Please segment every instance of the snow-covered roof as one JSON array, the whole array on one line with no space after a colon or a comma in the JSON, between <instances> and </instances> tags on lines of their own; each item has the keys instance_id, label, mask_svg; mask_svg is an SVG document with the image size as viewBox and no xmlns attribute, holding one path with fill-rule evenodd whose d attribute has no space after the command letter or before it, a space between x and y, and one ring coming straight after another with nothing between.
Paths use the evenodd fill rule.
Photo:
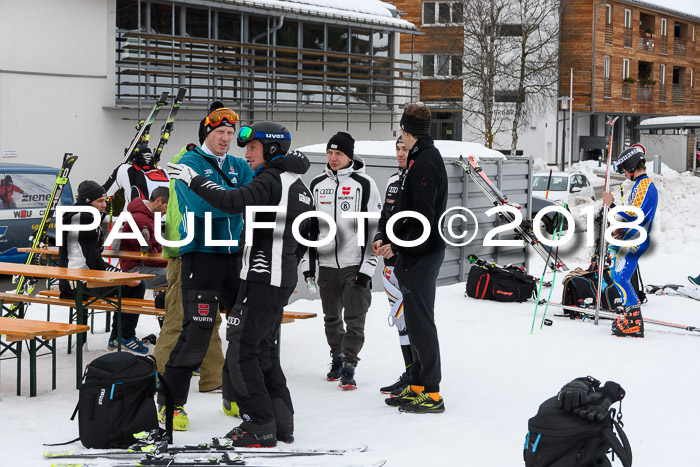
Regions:
<instances>
[{"instance_id":1,"label":"snow-covered roof","mask_svg":"<svg viewBox=\"0 0 700 467\"><path fill-rule=\"evenodd\" d=\"M700 20L698 4L698 0L622 0L623 2L638 5L647 8L660 10L697 20Z\"/></svg>"},{"instance_id":2,"label":"snow-covered roof","mask_svg":"<svg viewBox=\"0 0 700 467\"><path fill-rule=\"evenodd\" d=\"M234 4L239 7L251 7L257 10L264 9L300 16L320 17L333 19L344 22L354 22L372 25L377 25L402 30L402 32L418 32L416 27L411 22L398 18L398 11L394 5L378 0L354 0L350 1L344 0L222 0L226 3Z\"/></svg>"},{"instance_id":3,"label":"snow-covered roof","mask_svg":"<svg viewBox=\"0 0 700 467\"><path fill-rule=\"evenodd\" d=\"M689 115L685 116L677 116L661 117L649 118L640 122L640 129L660 129L683 128L696 128L700 127L700 116L696 115Z\"/></svg>"},{"instance_id":4,"label":"snow-covered roof","mask_svg":"<svg viewBox=\"0 0 700 467\"><path fill-rule=\"evenodd\" d=\"M461 155L465 157L472 155L478 158L494 158L505 159L505 156L500 152L486 147L478 143L447 140L435 140L434 142L436 147L444 158L456 158ZM354 152L358 155L363 156L377 156L396 157L396 139L391 140L377 141L362 140L355 142ZM305 153L318 153L325 154L327 143L321 143L302 147L297 149Z\"/></svg>"}]
</instances>

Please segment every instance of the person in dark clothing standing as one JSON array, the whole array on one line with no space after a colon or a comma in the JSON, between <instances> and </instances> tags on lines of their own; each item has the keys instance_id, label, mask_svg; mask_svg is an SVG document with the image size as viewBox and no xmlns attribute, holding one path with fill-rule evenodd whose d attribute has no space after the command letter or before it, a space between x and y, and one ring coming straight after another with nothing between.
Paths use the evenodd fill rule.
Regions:
<instances>
[{"instance_id":1,"label":"person in dark clothing standing","mask_svg":"<svg viewBox=\"0 0 700 467\"><path fill-rule=\"evenodd\" d=\"M380 388L380 392L384 394L390 394L394 397L400 394L410 383L410 370L413 360L409 337L406 328L402 294L394 270L396 257L383 260L385 265L382 275L384 287L390 306L388 321L391 326L396 326L405 366L404 371L396 382L390 385ZM377 230L372 247L372 254L377 256L377 249L385 243L390 243L386 231L386 225L389 219L397 211L399 193L406 167L408 150L400 135L396 142L396 154L399 167L398 171L389 178Z\"/></svg>"},{"instance_id":2,"label":"person in dark clothing standing","mask_svg":"<svg viewBox=\"0 0 700 467\"><path fill-rule=\"evenodd\" d=\"M227 313L227 341L226 364L243 422L226 434L235 447L273 447L279 441L293 443L294 411L285 376L280 364L278 340L283 310L297 283L297 268L306 248L297 242L292 233L292 225L298 216L313 209L311 193L299 176L308 171L310 164L306 156L296 151L288 152L291 142L291 136L285 127L275 122L260 122L240 128L237 140L238 145L246 148L246 158L255 175L254 180L244 187L228 191L201 176L185 165L169 163L171 177L183 182L197 195L216 208L231 214L246 212L246 207L271 206L280 208L280 212L264 212L246 213L246 226L264 223L275 227L260 226L244 234L244 248L239 254L241 284L235 305ZM303 237L309 239L309 219L301 223L299 230Z\"/></svg>"},{"instance_id":3,"label":"person in dark clothing standing","mask_svg":"<svg viewBox=\"0 0 700 467\"><path fill-rule=\"evenodd\" d=\"M90 230L68 231L63 232L62 243L59 247L59 254L57 265L63 267L111 271L121 271L116 267L111 265L102 258L102 252L105 236L99 224L96 228ZM75 206L90 206L96 209L100 214L100 221L104 219L106 206L106 194L104 188L96 182L87 179L79 184ZM135 335L139 314L122 313L122 335L121 348L137 354L148 354L148 349ZM68 212L63 215L63 225L87 225L92 223L94 219L92 212ZM145 290L144 281L136 281L123 289L122 296L126 298L143 298ZM71 281L59 280L60 297L74 299L74 285ZM95 296L116 295L116 290L112 291L115 287L102 287L104 288L85 289L85 296ZM116 339L117 319L118 313L113 313L112 334L108 342L108 350L115 350L119 347Z\"/></svg>"},{"instance_id":4,"label":"person in dark clothing standing","mask_svg":"<svg viewBox=\"0 0 700 467\"><path fill-rule=\"evenodd\" d=\"M434 318L434 306L436 291L436 282L445 253L445 243L440 234L439 219L446 209L448 192L448 182L444 163L429 134L431 116L428 107L410 103L405 109L400 122L403 140L409 150L406 170L399 195L399 212L414 211L424 216L430 224L430 233L426 241L419 245L411 247L401 247L396 244L377 245L373 250L387 260L397 254L395 270L403 295L404 309L409 338L413 349L413 362L410 373L411 383L398 397L385 399L387 405L399 407L399 411L411 413L440 413L445 411L444 401L440 396L441 367L438 336ZM396 237L405 241L417 240L423 233L423 224L416 219L404 218L394 226Z\"/></svg>"}]
</instances>

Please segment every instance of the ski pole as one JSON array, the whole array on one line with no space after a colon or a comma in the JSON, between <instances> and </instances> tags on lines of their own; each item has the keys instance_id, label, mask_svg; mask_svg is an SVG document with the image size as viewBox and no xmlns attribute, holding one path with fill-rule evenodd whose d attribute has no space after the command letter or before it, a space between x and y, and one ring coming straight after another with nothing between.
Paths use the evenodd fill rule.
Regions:
<instances>
[{"instance_id":1,"label":"ski pole","mask_svg":"<svg viewBox=\"0 0 700 467\"><path fill-rule=\"evenodd\" d=\"M549 263L549 259L551 256L551 252L550 252L545 263L544 269L542 273L538 290L535 309L533 318L533 322L531 328L531 334L533 333L536 316L539 303L542 286L544 282L544 277L546 273ZM547 186L545 197L545 199L548 199L549 192L551 184L552 174L552 169L550 169L548 177Z\"/></svg>"},{"instance_id":2,"label":"ski pole","mask_svg":"<svg viewBox=\"0 0 700 467\"><path fill-rule=\"evenodd\" d=\"M594 323L598 326L600 307L600 296L602 284L602 278L604 266L604 261L602 261L606 250L605 233L607 222L608 206L603 202L603 213L601 227L601 234L602 236L599 254L598 269L598 284ZM608 192L610 181L610 169L612 154L612 147L614 131L614 125L618 117L612 118L608 117L607 122L610 128L609 140L608 141L608 152L606 170L606 179L604 187L604 192Z\"/></svg>"}]
</instances>

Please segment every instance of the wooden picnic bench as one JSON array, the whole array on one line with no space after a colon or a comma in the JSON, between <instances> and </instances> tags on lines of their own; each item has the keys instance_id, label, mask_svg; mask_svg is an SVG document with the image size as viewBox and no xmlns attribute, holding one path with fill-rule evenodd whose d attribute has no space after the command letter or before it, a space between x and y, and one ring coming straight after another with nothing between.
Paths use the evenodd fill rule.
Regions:
<instances>
[{"instance_id":1,"label":"wooden picnic bench","mask_svg":"<svg viewBox=\"0 0 700 467\"><path fill-rule=\"evenodd\" d=\"M76 311L76 321L81 324L84 320L86 307L101 299L109 303L117 313L122 313L121 300L121 287L137 280L152 279L156 277L150 274L128 273L120 272L45 266L8 263L0 262L0 274L19 275L30 277L62 279L75 282L76 286L74 290L75 297L72 305ZM42 299L57 300L53 298L10 294L10 296L0 300L0 310L15 318L23 318L23 312L15 308L5 307L4 302L32 303ZM77 335L76 352L76 388L80 388L82 373L82 350L85 333L80 331ZM104 296L98 297L87 297L85 288L94 289L99 287L107 287L116 292L116 297L108 298ZM121 320L117 320L119 336L121 329ZM103 306L98 303L94 306ZM85 295L86 301L82 301Z\"/></svg>"},{"instance_id":2,"label":"wooden picnic bench","mask_svg":"<svg viewBox=\"0 0 700 467\"><path fill-rule=\"evenodd\" d=\"M55 338L86 332L90 329L88 325L71 324L4 317L0 317L0 335L4 337L6 342L0 341L0 355L7 351L11 352L17 360L17 396L21 395L21 363L22 341L29 341L30 391L30 397L36 396L36 363L37 351L44 347L50 351L52 356L52 390L56 388L56 355Z\"/></svg>"}]
</instances>

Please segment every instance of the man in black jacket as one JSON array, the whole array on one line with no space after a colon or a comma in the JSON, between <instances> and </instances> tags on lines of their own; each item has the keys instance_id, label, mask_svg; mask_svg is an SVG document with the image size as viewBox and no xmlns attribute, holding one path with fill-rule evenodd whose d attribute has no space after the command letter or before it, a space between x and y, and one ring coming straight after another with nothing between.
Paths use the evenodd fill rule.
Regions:
<instances>
[{"instance_id":1,"label":"man in black jacket","mask_svg":"<svg viewBox=\"0 0 700 467\"><path fill-rule=\"evenodd\" d=\"M102 252L105 236L99 224L95 229L78 231L64 230L57 263L58 267L64 267L110 271L121 271L116 267L112 266L102 258ZM100 221L104 220L106 205L106 194L104 188L96 182L87 179L79 184L75 206L90 206L96 209L100 214ZM124 313L122 317L122 335L121 348L137 354L148 354L148 348L136 336L136 331L139 315ZM88 225L93 223L94 218L92 212L76 212L66 211L63 216L63 225ZM142 281L136 281L123 288L122 296L126 298L143 298L145 291L145 286ZM66 280L59 280L60 298L74 298L74 284ZM112 286L102 288L86 289L85 296L117 295ZM118 314L114 312L112 324L112 333L108 342L107 350L115 350L119 347L116 340L117 318Z\"/></svg>"},{"instance_id":2,"label":"man in black jacket","mask_svg":"<svg viewBox=\"0 0 700 467\"><path fill-rule=\"evenodd\" d=\"M252 182L238 189L227 190L201 176L185 165L168 164L171 176L186 183L192 191L216 208L228 213L244 213L247 206L271 206L280 208L280 212L257 212L245 218L246 228L242 240L244 248L239 250L241 284L235 306L227 314L227 335L228 345L226 361L243 422L225 435L238 447L274 447L278 440L289 443L293 441L293 406L278 354L278 339L283 310L297 283L297 266L306 249L293 237L292 226L295 219L304 212L313 210L311 193L299 176L311 167L307 157L297 151L287 152L291 144L291 136L285 127L275 122L260 122L240 129L237 139L238 146L246 148L246 158L255 175ZM308 219L299 227L303 238L309 238ZM257 223L273 224L274 228L261 226L249 231Z\"/></svg>"},{"instance_id":3,"label":"man in black jacket","mask_svg":"<svg viewBox=\"0 0 700 467\"><path fill-rule=\"evenodd\" d=\"M448 182L444 163L430 136L430 110L423 105L409 104L405 109L400 122L403 140L409 150L406 170L399 195L398 212L415 211L428 219L431 234L419 245L411 247L401 247L396 244L379 245L373 249L385 258L397 255L395 270L403 296L405 318L409 337L413 350L413 362L410 374L412 383L398 397L385 399L387 405L399 407L399 411L413 413L440 413L445 411L444 403L439 393L439 385L441 378L441 368L438 335L434 320L434 307L437 277L445 254L445 243L440 234L439 221L447 206ZM420 239L424 229L422 223L416 219L406 218L396 224L394 229L398 238L405 241Z\"/></svg>"}]
</instances>

